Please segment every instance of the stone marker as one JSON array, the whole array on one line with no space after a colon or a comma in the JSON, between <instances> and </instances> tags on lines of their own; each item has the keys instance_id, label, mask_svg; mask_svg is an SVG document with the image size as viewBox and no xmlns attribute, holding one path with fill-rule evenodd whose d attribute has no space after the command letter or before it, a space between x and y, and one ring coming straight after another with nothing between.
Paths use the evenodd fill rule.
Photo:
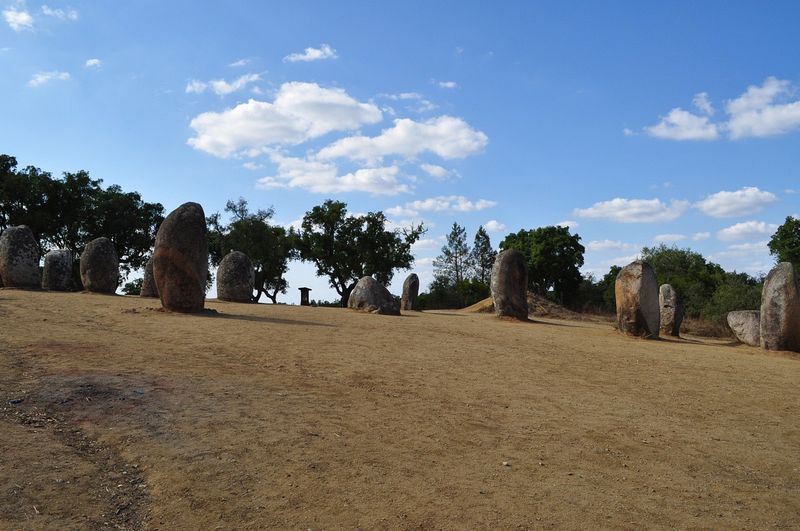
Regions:
<instances>
[{"instance_id":1,"label":"stone marker","mask_svg":"<svg viewBox=\"0 0 800 531\"><path fill-rule=\"evenodd\" d=\"M415 273L411 273L405 280L403 284L403 290L401 300L401 310L418 310L417 300L419 289L419 278Z\"/></svg>"},{"instance_id":2,"label":"stone marker","mask_svg":"<svg viewBox=\"0 0 800 531\"><path fill-rule=\"evenodd\" d=\"M800 352L800 293L798 289L797 278L792 264L788 262L782 262L770 271L763 285L760 318L760 343L762 348L769 350L787 350Z\"/></svg>"},{"instance_id":3,"label":"stone marker","mask_svg":"<svg viewBox=\"0 0 800 531\"><path fill-rule=\"evenodd\" d=\"M157 233L154 253L153 272L162 306L167 310L185 313L201 312L204 308L205 290L208 262L208 249L207 232L204 211L198 203L189 202L180 206L170 213L162 223Z\"/></svg>"},{"instance_id":4,"label":"stone marker","mask_svg":"<svg viewBox=\"0 0 800 531\"><path fill-rule=\"evenodd\" d=\"M69 291L72 287L72 270L73 266L72 253L68 250L52 250L44 255L44 262L41 287L46 290L63 291Z\"/></svg>"},{"instance_id":5,"label":"stone marker","mask_svg":"<svg viewBox=\"0 0 800 531\"><path fill-rule=\"evenodd\" d=\"M678 337L683 317L684 309L681 298L676 290L669 284L662 284L659 289L660 325L660 330L661 334Z\"/></svg>"},{"instance_id":6,"label":"stone marker","mask_svg":"<svg viewBox=\"0 0 800 531\"><path fill-rule=\"evenodd\" d=\"M152 255L148 260L145 267L144 272L143 280L140 292L140 297L149 298L158 298L158 291L153 272L153 265L154 259Z\"/></svg>"},{"instance_id":7,"label":"stone marker","mask_svg":"<svg viewBox=\"0 0 800 531\"><path fill-rule=\"evenodd\" d=\"M618 273L615 284L616 311L618 329L626 335L636 336L653 339L658 338L660 325L659 290L655 274L652 269L647 263L637 260L626 266Z\"/></svg>"},{"instance_id":8,"label":"stone marker","mask_svg":"<svg viewBox=\"0 0 800 531\"><path fill-rule=\"evenodd\" d=\"M524 255L515 249L509 249L500 252L497 256L493 265L491 276L491 291L496 316L507 316L522 320L528 320L527 282L527 266Z\"/></svg>"},{"instance_id":9,"label":"stone marker","mask_svg":"<svg viewBox=\"0 0 800 531\"><path fill-rule=\"evenodd\" d=\"M255 280L253 266L249 257L245 254L239 251L232 251L223 258L218 267L217 274L217 299L227 301L248 303L252 302L253 289Z\"/></svg>"},{"instance_id":10,"label":"stone marker","mask_svg":"<svg viewBox=\"0 0 800 531\"><path fill-rule=\"evenodd\" d=\"M80 259L80 276L84 289L91 292L106 293L114 293L117 289L119 278L119 260L113 244L107 237L100 237L89 242L85 247Z\"/></svg>"},{"instance_id":11,"label":"stone marker","mask_svg":"<svg viewBox=\"0 0 800 531\"><path fill-rule=\"evenodd\" d=\"M348 301L348 307L355 310L379 314L392 315L400 315L400 308L399 301L382 285L370 276L365 276L360 279L352 291Z\"/></svg>"},{"instance_id":12,"label":"stone marker","mask_svg":"<svg viewBox=\"0 0 800 531\"><path fill-rule=\"evenodd\" d=\"M39 267L39 256L37 242L30 228L24 225L6 228L0 236L0 276L5 287L40 287L41 281Z\"/></svg>"},{"instance_id":13,"label":"stone marker","mask_svg":"<svg viewBox=\"0 0 800 531\"><path fill-rule=\"evenodd\" d=\"M760 346L760 312L757 310L745 310L743 311L732 311L727 314L727 321L729 326L738 340L743 343L753 346Z\"/></svg>"}]
</instances>

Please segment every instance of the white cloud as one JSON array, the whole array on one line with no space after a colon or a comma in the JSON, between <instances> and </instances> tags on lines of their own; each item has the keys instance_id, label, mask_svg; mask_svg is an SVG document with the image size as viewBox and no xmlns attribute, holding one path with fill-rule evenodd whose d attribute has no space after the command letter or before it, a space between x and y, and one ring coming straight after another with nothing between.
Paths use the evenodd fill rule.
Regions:
<instances>
[{"instance_id":1,"label":"white cloud","mask_svg":"<svg viewBox=\"0 0 800 531\"><path fill-rule=\"evenodd\" d=\"M185 88L185 93L195 93L199 94L204 92L208 87L207 83L198 80L192 79L187 84Z\"/></svg>"},{"instance_id":2,"label":"white cloud","mask_svg":"<svg viewBox=\"0 0 800 531\"><path fill-rule=\"evenodd\" d=\"M638 133L635 131L627 127L623 129L623 134L626 136L636 136Z\"/></svg>"},{"instance_id":3,"label":"white cloud","mask_svg":"<svg viewBox=\"0 0 800 531\"><path fill-rule=\"evenodd\" d=\"M644 130L648 135L658 138L676 140L716 140L719 136L719 131L717 125L711 122L707 116L699 116L680 108L673 108L657 125L645 127Z\"/></svg>"},{"instance_id":4,"label":"white cloud","mask_svg":"<svg viewBox=\"0 0 800 531\"><path fill-rule=\"evenodd\" d=\"M585 247L587 250L594 251L623 250L633 249L639 247L638 245L624 242L617 240L612 240L606 239L604 240L594 240L587 243Z\"/></svg>"},{"instance_id":5,"label":"white cloud","mask_svg":"<svg viewBox=\"0 0 800 531\"><path fill-rule=\"evenodd\" d=\"M800 101L787 101L794 91L787 80L779 80L774 77L768 77L761 86L749 86L743 95L727 103L726 111L731 115L727 125L732 139L750 137L762 137L783 134L800 127Z\"/></svg>"},{"instance_id":6,"label":"white cloud","mask_svg":"<svg viewBox=\"0 0 800 531\"><path fill-rule=\"evenodd\" d=\"M434 164L422 163L420 166L422 170L431 176L438 180L444 180L454 175L456 172Z\"/></svg>"},{"instance_id":7,"label":"white cloud","mask_svg":"<svg viewBox=\"0 0 800 531\"><path fill-rule=\"evenodd\" d=\"M702 92L695 95L693 99L693 105L697 110L703 114L710 116L714 114L715 110L711 102L708 97L708 92Z\"/></svg>"},{"instance_id":8,"label":"white cloud","mask_svg":"<svg viewBox=\"0 0 800 531\"><path fill-rule=\"evenodd\" d=\"M415 252L426 250L438 249L442 246L445 240L445 236L439 236L434 238L423 238L419 240L412 245L412 250Z\"/></svg>"},{"instance_id":9,"label":"white cloud","mask_svg":"<svg viewBox=\"0 0 800 531\"><path fill-rule=\"evenodd\" d=\"M405 206L398 206L390 208L386 210L387 214L394 216L416 217L420 212L467 212L480 211L495 206L497 202L483 199L472 201L461 195L452 195L450 196L439 196L426 199L413 201L405 204Z\"/></svg>"},{"instance_id":10,"label":"white cloud","mask_svg":"<svg viewBox=\"0 0 800 531\"><path fill-rule=\"evenodd\" d=\"M246 66L251 63L251 59L247 58L243 58L235 61L227 65L230 67L241 67Z\"/></svg>"},{"instance_id":11,"label":"white cloud","mask_svg":"<svg viewBox=\"0 0 800 531\"><path fill-rule=\"evenodd\" d=\"M474 129L461 118L444 115L421 122L415 121L407 118L395 120L393 127L384 130L377 137L354 136L341 139L322 149L318 154L318 158L327 159L345 157L354 160L373 162L380 161L384 156L398 155L410 158L429 151L445 159L463 158L481 152L488 143L488 137L483 133Z\"/></svg>"},{"instance_id":12,"label":"white cloud","mask_svg":"<svg viewBox=\"0 0 800 531\"><path fill-rule=\"evenodd\" d=\"M654 242L660 242L664 243L681 241L687 239L687 236L683 234L672 234L668 233L666 234L662 234L656 235L653 239Z\"/></svg>"},{"instance_id":13,"label":"white cloud","mask_svg":"<svg viewBox=\"0 0 800 531\"><path fill-rule=\"evenodd\" d=\"M565 227L571 230L574 230L580 226L580 223L576 221L572 220L566 220L558 222L554 225L560 227Z\"/></svg>"},{"instance_id":14,"label":"white cloud","mask_svg":"<svg viewBox=\"0 0 800 531\"><path fill-rule=\"evenodd\" d=\"M426 99L422 94L415 92L402 92L404 93L390 94L380 94L377 96L395 101L401 101L410 102L411 104L406 106L407 109L418 113L428 112L437 108L437 105ZM387 106L390 115L396 115L395 110Z\"/></svg>"},{"instance_id":15,"label":"white cloud","mask_svg":"<svg viewBox=\"0 0 800 531\"><path fill-rule=\"evenodd\" d=\"M752 214L759 211L764 207L778 200L777 196L771 192L763 191L756 187L745 187L736 191L721 191L711 195L693 205L707 215L719 218Z\"/></svg>"},{"instance_id":16,"label":"white cloud","mask_svg":"<svg viewBox=\"0 0 800 531\"><path fill-rule=\"evenodd\" d=\"M723 229L717 232L717 239L724 241L730 241L752 239L767 237L772 235L777 229L779 225L756 221L748 221L735 224L729 227Z\"/></svg>"},{"instance_id":17,"label":"white cloud","mask_svg":"<svg viewBox=\"0 0 800 531\"><path fill-rule=\"evenodd\" d=\"M441 88L450 89L454 89L459 87L459 86L456 82L452 81L439 81L437 85Z\"/></svg>"},{"instance_id":18,"label":"white cloud","mask_svg":"<svg viewBox=\"0 0 800 531\"><path fill-rule=\"evenodd\" d=\"M209 89L219 96L224 96L243 89L249 84L260 80L260 74L245 74L229 83L223 79L213 80L206 82L193 79L188 82L185 88L185 93L202 93Z\"/></svg>"},{"instance_id":19,"label":"white cloud","mask_svg":"<svg viewBox=\"0 0 800 531\"><path fill-rule=\"evenodd\" d=\"M286 156L274 153L269 157L277 166L276 176L264 177L258 180L257 186L261 188L300 188L315 193L367 192L376 195L394 195L409 191L408 185L398 182L399 169L397 166L366 168L359 169L345 175L338 175L338 169L335 164Z\"/></svg>"},{"instance_id":20,"label":"white cloud","mask_svg":"<svg viewBox=\"0 0 800 531\"><path fill-rule=\"evenodd\" d=\"M28 86L35 88L54 80L69 80L71 76L68 72L52 71L47 72L38 72L28 81Z\"/></svg>"},{"instance_id":21,"label":"white cloud","mask_svg":"<svg viewBox=\"0 0 800 531\"><path fill-rule=\"evenodd\" d=\"M787 189L784 190L784 193L788 195L792 195L800 193L800 190L787 188Z\"/></svg>"},{"instance_id":22,"label":"white cloud","mask_svg":"<svg viewBox=\"0 0 800 531\"><path fill-rule=\"evenodd\" d=\"M639 253L628 255L624 256L616 257L610 260L606 263L609 267L613 265L621 266L623 267L629 264L634 261L639 260L641 257Z\"/></svg>"},{"instance_id":23,"label":"white cloud","mask_svg":"<svg viewBox=\"0 0 800 531\"><path fill-rule=\"evenodd\" d=\"M84 65L87 68L98 68L102 66L102 62L100 59L96 58L87 59Z\"/></svg>"},{"instance_id":24,"label":"white cloud","mask_svg":"<svg viewBox=\"0 0 800 531\"><path fill-rule=\"evenodd\" d=\"M307 62L328 59L334 59L338 58L337 51L327 44L322 44L320 48L306 47L303 53L293 53L284 57L283 62Z\"/></svg>"},{"instance_id":25,"label":"white cloud","mask_svg":"<svg viewBox=\"0 0 800 531\"><path fill-rule=\"evenodd\" d=\"M725 250L714 253L709 256L710 259L715 261L719 260L741 258L751 258L755 255L760 254L769 254L768 240L764 240L758 242L735 244L729 245Z\"/></svg>"},{"instance_id":26,"label":"white cloud","mask_svg":"<svg viewBox=\"0 0 800 531\"><path fill-rule=\"evenodd\" d=\"M263 168L263 165L251 161L247 161L242 164L242 167L249 170L254 171Z\"/></svg>"},{"instance_id":27,"label":"white cloud","mask_svg":"<svg viewBox=\"0 0 800 531\"><path fill-rule=\"evenodd\" d=\"M493 219L486 222L483 226L486 231L490 233L498 233L506 230L506 225Z\"/></svg>"},{"instance_id":28,"label":"white cloud","mask_svg":"<svg viewBox=\"0 0 800 531\"><path fill-rule=\"evenodd\" d=\"M11 29L17 32L33 28L33 18L24 8L20 10L14 7L9 7L2 12L5 20Z\"/></svg>"},{"instance_id":29,"label":"white cloud","mask_svg":"<svg viewBox=\"0 0 800 531\"><path fill-rule=\"evenodd\" d=\"M697 232L692 235L692 240L697 241L705 240L709 238L711 236L710 232Z\"/></svg>"},{"instance_id":30,"label":"white cloud","mask_svg":"<svg viewBox=\"0 0 800 531\"><path fill-rule=\"evenodd\" d=\"M689 205L689 201L675 200L671 201L669 205L658 199L634 199L616 198L611 200L596 203L588 208L574 210L576 216L590 218L602 218L622 223L642 223L670 221L679 217Z\"/></svg>"},{"instance_id":31,"label":"white cloud","mask_svg":"<svg viewBox=\"0 0 800 531\"><path fill-rule=\"evenodd\" d=\"M73 21L78 20L79 16L77 11L73 9L66 11L59 9L53 9L46 5L42 5L41 8L42 12L44 15L56 18L63 20L71 20Z\"/></svg>"},{"instance_id":32,"label":"white cloud","mask_svg":"<svg viewBox=\"0 0 800 531\"><path fill-rule=\"evenodd\" d=\"M298 144L334 131L354 130L365 124L378 123L382 118L381 112L373 103L362 103L351 97L342 89L321 87L314 83L291 82L282 84L272 104L253 99L221 112L206 112L195 117L190 124L197 134L187 141L194 148L225 158L243 153L254 155L263 152L268 146Z\"/></svg>"}]
</instances>

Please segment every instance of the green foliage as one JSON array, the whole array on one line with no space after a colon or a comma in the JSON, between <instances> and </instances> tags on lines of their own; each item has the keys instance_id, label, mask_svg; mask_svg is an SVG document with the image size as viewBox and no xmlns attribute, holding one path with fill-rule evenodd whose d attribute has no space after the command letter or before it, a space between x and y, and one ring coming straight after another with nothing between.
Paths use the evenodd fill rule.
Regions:
<instances>
[{"instance_id":1,"label":"green foliage","mask_svg":"<svg viewBox=\"0 0 800 531\"><path fill-rule=\"evenodd\" d=\"M371 212L361 216L348 216L345 202L327 200L322 205L316 206L304 215L301 231L295 237L301 259L312 262L316 267L318 275L328 277L330 286L341 296L342 306L346 306L351 292L360 277L371 275L380 283L386 285L390 282L396 269L409 269L414 260L410 247L426 230L421 225L405 230L385 230L386 218L382 212Z\"/></svg>"},{"instance_id":2,"label":"green foliage","mask_svg":"<svg viewBox=\"0 0 800 531\"><path fill-rule=\"evenodd\" d=\"M724 273L722 282L716 288L711 298L705 305L702 312L702 318L718 323L727 323L727 312L741 310L756 310L760 309L763 278L754 278L744 273Z\"/></svg>"},{"instance_id":3,"label":"green foliage","mask_svg":"<svg viewBox=\"0 0 800 531\"><path fill-rule=\"evenodd\" d=\"M435 276L444 278L454 285L462 281L467 278L472 267L472 255L467 242L466 229L454 222L450 232L447 236L446 243L442 248L441 253L433 262Z\"/></svg>"},{"instance_id":4,"label":"green foliage","mask_svg":"<svg viewBox=\"0 0 800 531\"><path fill-rule=\"evenodd\" d=\"M143 278L138 278L124 284L122 290L125 295L140 295L143 283Z\"/></svg>"},{"instance_id":5,"label":"green foliage","mask_svg":"<svg viewBox=\"0 0 800 531\"><path fill-rule=\"evenodd\" d=\"M775 256L778 262L790 262L794 265L796 269L800 270L800 218L788 216L783 224L779 226L776 232L771 238L768 244L771 254Z\"/></svg>"},{"instance_id":6,"label":"green foliage","mask_svg":"<svg viewBox=\"0 0 800 531\"><path fill-rule=\"evenodd\" d=\"M615 297L614 290L616 277L621 267L614 265L610 269L600 280L596 280L591 274L584 277L580 285L574 301L573 307L578 310L582 311L602 313L615 313Z\"/></svg>"},{"instance_id":7,"label":"green foliage","mask_svg":"<svg viewBox=\"0 0 800 531\"><path fill-rule=\"evenodd\" d=\"M229 225L222 225L218 212L207 218L209 229L209 257L212 264L216 267L226 255L234 250L242 252L252 260L255 271L255 286L256 292L253 296L253 302L258 302L262 294L276 304L278 294L287 292L288 284L284 277L288 269L288 261L297 256L294 246L294 236L281 226L275 226L268 223L274 214L272 209L249 212L247 201L241 198L236 202L228 200L224 210L232 216Z\"/></svg>"},{"instance_id":8,"label":"green foliage","mask_svg":"<svg viewBox=\"0 0 800 531\"><path fill-rule=\"evenodd\" d=\"M491 272L497 253L492 247L489 235L481 225L475 235L471 256L476 278L481 281L484 285L489 285L491 280Z\"/></svg>"},{"instance_id":9,"label":"green foliage","mask_svg":"<svg viewBox=\"0 0 800 531\"><path fill-rule=\"evenodd\" d=\"M528 266L528 275L529 289L541 295L547 295L552 290L555 300L566 305L574 304L582 279L579 269L584 263L583 255L586 249L580 244L580 235L570 235L568 227L547 226L531 230L521 230L515 234L509 234L500 244L501 249L516 249L524 255Z\"/></svg>"}]
</instances>

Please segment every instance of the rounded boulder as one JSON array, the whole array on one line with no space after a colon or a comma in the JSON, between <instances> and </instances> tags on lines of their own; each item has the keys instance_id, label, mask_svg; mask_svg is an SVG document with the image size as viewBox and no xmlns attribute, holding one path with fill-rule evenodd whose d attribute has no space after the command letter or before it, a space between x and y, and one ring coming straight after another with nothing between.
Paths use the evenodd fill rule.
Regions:
<instances>
[{"instance_id":1,"label":"rounded boulder","mask_svg":"<svg viewBox=\"0 0 800 531\"><path fill-rule=\"evenodd\" d=\"M397 299L389 292L387 288L370 276L366 276L361 278L351 292L348 302L348 307L355 310L379 314L390 315L400 315L400 305Z\"/></svg>"},{"instance_id":2,"label":"rounded boulder","mask_svg":"<svg viewBox=\"0 0 800 531\"><path fill-rule=\"evenodd\" d=\"M200 312L204 309L205 289L208 270L208 249L207 230L204 212L200 204L189 202L180 206L170 213L162 223L157 233L154 253L153 272L162 306L169 311L188 313Z\"/></svg>"},{"instance_id":3,"label":"rounded boulder","mask_svg":"<svg viewBox=\"0 0 800 531\"><path fill-rule=\"evenodd\" d=\"M417 301L419 289L419 276L412 272L405 280L403 284L403 288L401 300L401 310L418 310L418 306Z\"/></svg>"},{"instance_id":4,"label":"rounded boulder","mask_svg":"<svg viewBox=\"0 0 800 531\"><path fill-rule=\"evenodd\" d=\"M732 311L727 314L727 322L737 339L741 342L751 346L760 346L760 311L756 310L744 310L742 311Z\"/></svg>"},{"instance_id":5,"label":"rounded boulder","mask_svg":"<svg viewBox=\"0 0 800 531\"><path fill-rule=\"evenodd\" d=\"M69 250L52 250L44 255L44 262L41 287L46 290L59 291L69 291L72 287L72 269L73 265L72 254Z\"/></svg>"},{"instance_id":6,"label":"rounded boulder","mask_svg":"<svg viewBox=\"0 0 800 531\"><path fill-rule=\"evenodd\" d=\"M524 255L515 249L507 249L498 254L493 265L491 276L491 292L496 316L511 317L522 320L528 320L527 284L528 284L527 266Z\"/></svg>"},{"instance_id":7,"label":"rounded boulder","mask_svg":"<svg viewBox=\"0 0 800 531\"><path fill-rule=\"evenodd\" d=\"M798 289L797 278L793 265L788 262L782 262L770 271L763 285L760 318L760 341L761 347L767 350L786 350L800 352L800 293Z\"/></svg>"},{"instance_id":8,"label":"rounded boulder","mask_svg":"<svg viewBox=\"0 0 800 531\"><path fill-rule=\"evenodd\" d=\"M223 258L219 265L217 272L217 295L218 299L227 301L247 303L252 302L255 276L251 259L245 253L238 251L232 251Z\"/></svg>"},{"instance_id":9,"label":"rounded boulder","mask_svg":"<svg viewBox=\"0 0 800 531\"><path fill-rule=\"evenodd\" d=\"M653 339L659 337L660 321L659 290L654 270L644 261L635 261L626 266L618 273L615 283L616 311L618 328L623 334Z\"/></svg>"},{"instance_id":10,"label":"rounded boulder","mask_svg":"<svg viewBox=\"0 0 800 531\"><path fill-rule=\"evenodd\" d=\"M117 289L119 278L119 260L113 244L107 237L100 237L89 242L85 247L80 259L80 276L84 289L91 292L104 293L114 293Z\"/></svg>"},{"instance_id":11,"label":"rounded boulder","mask_svg":"<svg viewBox=\"0 0 800 531\"><path fill-rule=\"evenodd\" d=\"M0 276L5 287L23 287L28 288L39 287L41 282L39 266L39 255L37 242L31 229L24 225L9 227L0 236Z\"/></svg>"}]
</instances>

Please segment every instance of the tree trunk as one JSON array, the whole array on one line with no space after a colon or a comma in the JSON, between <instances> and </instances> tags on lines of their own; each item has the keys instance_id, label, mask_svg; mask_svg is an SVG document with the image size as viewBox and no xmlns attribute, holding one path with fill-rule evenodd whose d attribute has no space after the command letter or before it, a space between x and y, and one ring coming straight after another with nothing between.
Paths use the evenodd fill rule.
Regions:
<instances>
[{"instance_id":1,"label":"tree trunk","mask_svg":"<svg viewBox=\"0 0 800 531\"><path fill-rule=\"evenodd\" d=\"M341 295L341 307L346 308L348 305L350 295L356 284L354 283L349 286L345 286Z\"/></svg>"}]
</instances>

